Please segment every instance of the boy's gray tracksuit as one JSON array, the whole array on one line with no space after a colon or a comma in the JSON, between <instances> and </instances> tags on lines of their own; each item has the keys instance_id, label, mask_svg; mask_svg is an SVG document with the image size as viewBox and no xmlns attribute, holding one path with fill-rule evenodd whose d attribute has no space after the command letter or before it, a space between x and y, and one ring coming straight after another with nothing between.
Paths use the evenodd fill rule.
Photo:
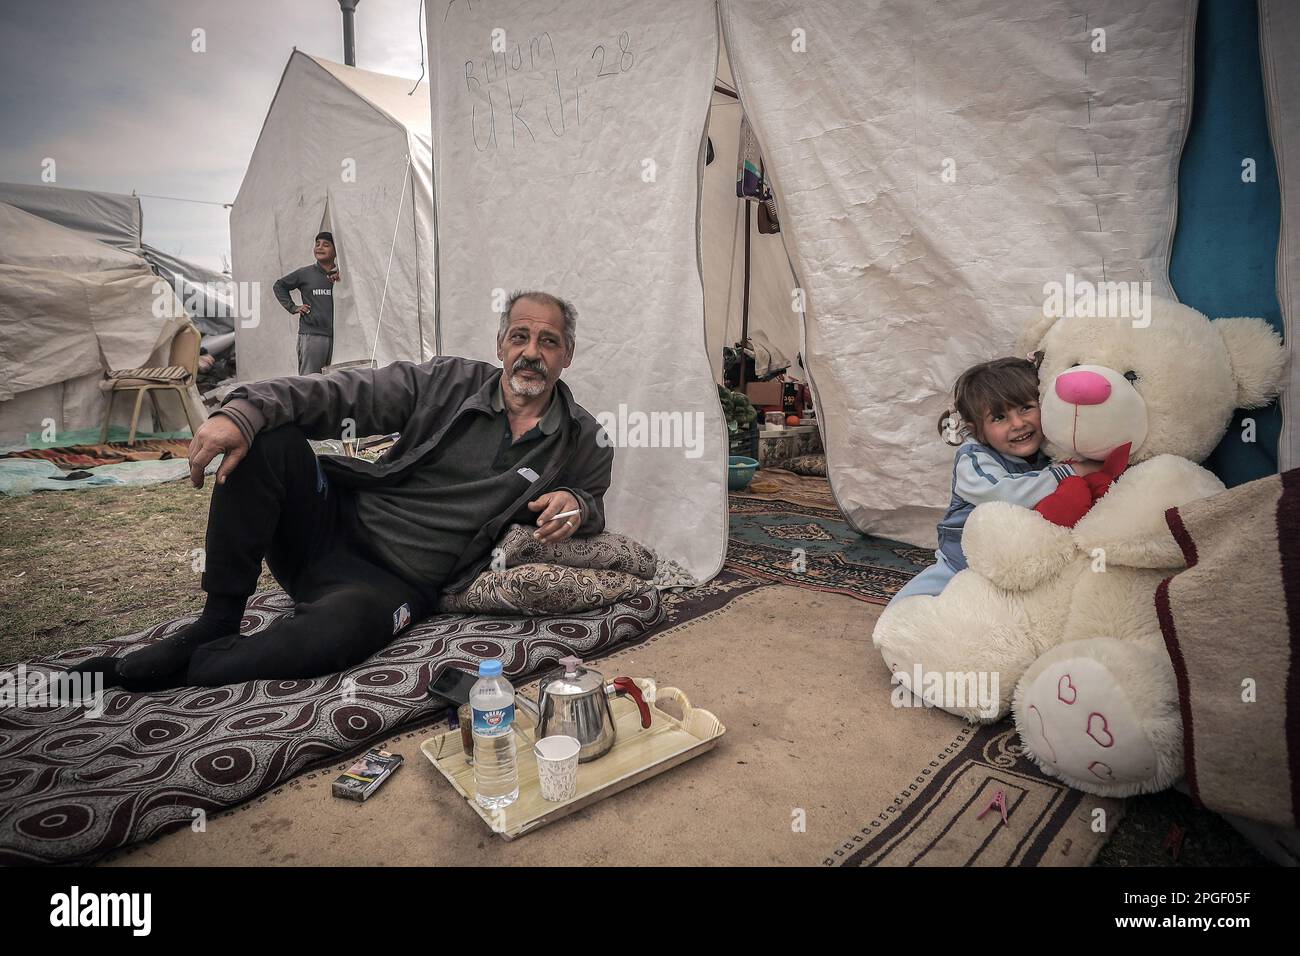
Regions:
<instances>
[{"instance_id":1,"label":"boy's gray tracksuit","mask_svg":"<svg viewBox=\"0 0 1300 956\"><path fill-rule=\"evenodd\" d=\"M291 290L298 290L303 304L310 306L310 312L299 317L299 334L297 348L299 375L320 372L331 360L334 329L333 284L324 269L316 262L288 274L274 282L273 292L277 300L288 312L295 312L298 307L289 294Z\"/></svg>"}]
</instances>

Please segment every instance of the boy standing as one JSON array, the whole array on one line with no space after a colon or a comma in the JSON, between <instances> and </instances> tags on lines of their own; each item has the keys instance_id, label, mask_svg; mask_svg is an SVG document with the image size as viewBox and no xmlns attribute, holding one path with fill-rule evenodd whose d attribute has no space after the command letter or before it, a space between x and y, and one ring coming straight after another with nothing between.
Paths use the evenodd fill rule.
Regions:
<instances>
[{"instance_id":1,"label":"boy standing","mask_svg":"<svg viewBox=\"0 0 1300 956\"><path fill-rule=\"evenodd\" d=\"M298 358L299 374L303 375L320 372L331 361L333 338L333 287L339 280L335 246L331 232L323 231L315 236L314 250L315 262L278 279L273 286L274 295L286 310L299 315ZM288 293L294 289L298 290L302 303L297 305Z\"/></svg>"}]
</instances>

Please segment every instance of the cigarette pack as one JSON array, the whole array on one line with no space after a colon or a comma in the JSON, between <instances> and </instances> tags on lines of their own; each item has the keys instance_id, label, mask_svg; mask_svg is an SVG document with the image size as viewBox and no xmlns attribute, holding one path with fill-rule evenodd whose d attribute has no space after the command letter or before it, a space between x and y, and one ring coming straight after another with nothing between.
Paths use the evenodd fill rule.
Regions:
<instances>
[{"instance_id":1,"label":"cigarette pack","mask_svg":"<svg viewBox=\"0 0 1300 956\"><path fill-rule=\"evenodd\" d=\"M382 750L371 750L355 762L334 781L332 791L334 796L357 801L366 801L402 763L404 759L401 755Z\"/></svg>"}]
</instances>

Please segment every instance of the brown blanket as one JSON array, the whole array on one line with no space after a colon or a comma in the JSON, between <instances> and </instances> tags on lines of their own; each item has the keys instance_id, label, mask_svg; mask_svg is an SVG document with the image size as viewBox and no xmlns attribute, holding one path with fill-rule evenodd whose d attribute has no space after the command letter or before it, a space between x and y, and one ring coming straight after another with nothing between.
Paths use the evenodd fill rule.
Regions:
<instances>
[{"instance_id":1,"label":"brown blanket","mask_svg":"<svg viewBox=\"0 0 1300 956\"><path fill-rule=\"evenodd\" d=\"M1157 610L1178 681L1184 726L1186 780L1194 797L1210 809L1289 827L1300 821L1300 689L1295 685L1300 654L1300 469L1251 482L1208 499L1166 512L1167 523L1182 548L1188 567L1157 588Z\"/></svg>"}]
</instances>

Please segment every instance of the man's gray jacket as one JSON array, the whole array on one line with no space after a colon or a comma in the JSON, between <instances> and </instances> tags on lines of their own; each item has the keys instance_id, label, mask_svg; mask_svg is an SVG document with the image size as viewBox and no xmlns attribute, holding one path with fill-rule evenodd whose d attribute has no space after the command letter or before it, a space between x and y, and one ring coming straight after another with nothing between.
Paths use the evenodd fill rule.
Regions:
<instances>
[{"instance_id":1,"label":"man's gray jacket","mask_svg":"<svg viewBox=\"0 0 1300 956\"><path fill-rule=\"evenodd\" d=\"M321 466L333 483L357 489L398 481L434 451L452 423L473 408L492 413L492 393L499 387L502 369L488 363L454 357L437 357L421 364L401 360L382 368L339 371L324 375L293 376L243 385L232 391L219 411L234 420L250 443L261 429L296 424L311 440L339 439L347 429L357 436L401 432L401 438L375 463L339 456L321 456ZM596 440L601 431L594 417L575 402L565 382L556 381L556 399L564 404L566 428L545 472L510 507L483 526L453 570L443 591L462 591L491 561L491 552L508 522L536 520L526 506L527 502L551 491L567 490L577 498L584 513L576 534L593 535L604 529L603 496L611 483L613 448Z\"/></svg>"}]
</instances>

